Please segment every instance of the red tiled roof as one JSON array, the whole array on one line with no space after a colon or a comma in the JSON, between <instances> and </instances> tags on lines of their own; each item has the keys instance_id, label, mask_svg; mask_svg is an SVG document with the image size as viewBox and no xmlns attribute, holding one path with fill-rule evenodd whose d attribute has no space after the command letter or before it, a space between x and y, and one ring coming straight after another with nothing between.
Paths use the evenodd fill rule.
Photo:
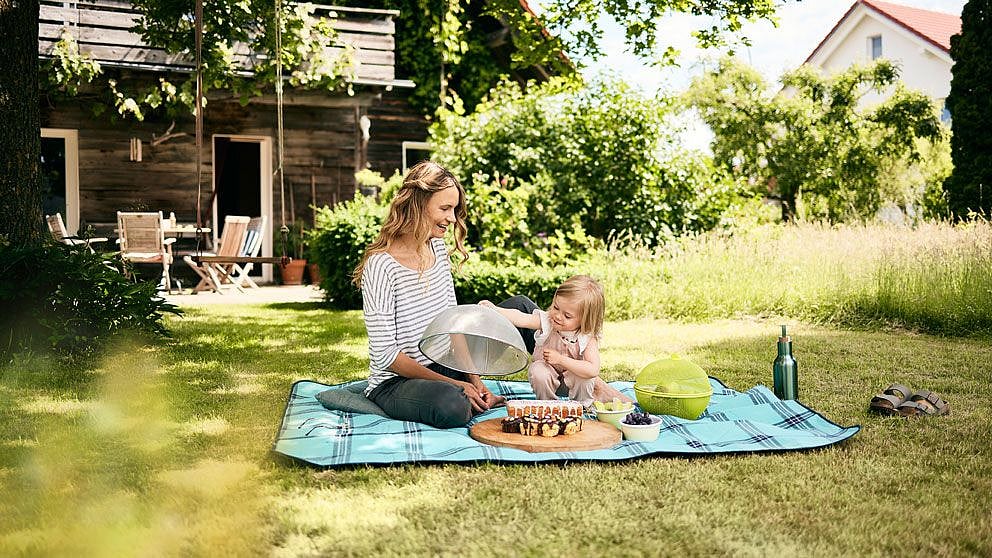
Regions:
<instances>
[{"instance_id":1,"label":"red tiled roof","mask_svg":"<svg viewBox=\"0 0 992 558\"><path fill-rule=\"evenodd\" d=\"M950 37L960 32L961 26L961 19L957 15L927 10L876 0L856 0L840 19L806 59L807 64L837 30L859 4L866 6L891 20L921 38L946 52L950 50Z\"/></svg>"},{"instance_id":2,"label":"red tiled roof","mask_svg":"<svg viewBox=\"0 0 992 558\"><path fill-rule=\"evenodd\" d=\"M907 29L949 53L951 36L960 33L961 27L961 18L957 15L921 9L875 0L859 0L864 4L887 16Z\"/></svg>"}]
</instances>

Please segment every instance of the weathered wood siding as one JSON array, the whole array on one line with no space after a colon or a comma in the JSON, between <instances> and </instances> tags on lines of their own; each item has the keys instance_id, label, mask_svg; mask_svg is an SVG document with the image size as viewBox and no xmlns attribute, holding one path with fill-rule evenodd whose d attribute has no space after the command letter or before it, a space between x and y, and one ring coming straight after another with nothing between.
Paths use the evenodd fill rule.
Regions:
<instances>
[{"instance_id":1,"label":"weathered wood siding","mask_svg":"<svg viewBox=\"0 0 992 558\"><path fill-rule=\"evenodd\" d=\"M155 146L150 145L154 135L162 136L172 119L150 118L143 122L112 120L105 115L96 118L78 103L74 101L42 107L42 127L79 130L80 219L86 223L113 224L117 210L140 209L174 211L180 221L195 221L196 182L194 124L192 117L177 118L173 133L187 133ZM311 175L315 180L318 205L329 204L351 197L355 191L356 129L354 105L336 107L284 106L284 168L288 211L288 189L293 188L297 218L310 219ZM205 218L210 216L208 204L212 187L212 135L219 134L272 137L272 166L277 168L275 106L260 104L242 106L236 102L211 101L205 113L202 161L202 202ZM133 136L143 141L142 162L130 161L130 140ZM280 192L277 179L273 179L273 221L278 221Z\"/></svg>"},{"instance_id":2,"label":"weathered wood siding","mask_svg":"<svg viewBox=\"0 0 992 558\"><path fill-rule=\"evenodd\" d=\"M402 159L402 141L427 141L429 121L421 114L410 106L404 90L394 90L384 93L380 101L369 108L367 113L371 121L370 138L367 148L367 159L370 168L381 173L387 179L395 170L400 170Z\"/></svg>"},{"instance_id":3,"label":"weathered wood siding","mask_svg":"<svg viewBox=\"0 0 992 558\"><path fill-rule=\"evenodd\" d=\"M75 39L81 52L87 54L104 65L170 71L195 71L194 63L188 55L167 53L164 49L149 47L133 29L140 15L126 0L92 0L72 3L50 0L42 0L39 15L39 56L49 56L53 46L66 29ZM356 83L388 82L394 79L395 27L391 11L322 6L314 14L327 17L337 34L335 46L328 49L332 56L338 56L347 45L353 49L352 62ZM234 63L246 69L253 68L258 57L245 44L234 44Z\"/></svg>"}]
</instances>

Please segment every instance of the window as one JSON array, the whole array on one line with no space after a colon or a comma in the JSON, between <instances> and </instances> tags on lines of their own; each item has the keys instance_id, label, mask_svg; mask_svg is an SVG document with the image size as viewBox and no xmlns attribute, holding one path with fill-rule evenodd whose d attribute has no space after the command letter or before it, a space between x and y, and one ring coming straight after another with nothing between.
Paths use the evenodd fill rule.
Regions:
<instances>
[{"instance_id":1,"label":"window","mask_svg":"<svg viewBox=\"0 0 992 558\"><path fill-rule=\"evenodd\" d=\"M430 159L431 145L426 142L402 141L402 171L404 174L409 167L421 161Z\"/></svg>"},{"instance_id":2,"label":"window","mask_svg":"<svg viewBox=\"0 0 992 558\"><path fill-rule=\"evenodd\" d=\"M870 58L873 60L880 58L882 55L882 38L879 34L879 36L874 36L869 38L869 50Z\"/></svg>"},{"instance_id":3,"label":"window","mask_svg":"<svg viewBox=\"0 0 992 558\"><path fill-rule=\"evenodd\" d=\"M942 108L940 116L941 122L945 124L950 125L951 121L951 113L946 103L946 98L941 103Z\"/></svg>"}]
</instances>

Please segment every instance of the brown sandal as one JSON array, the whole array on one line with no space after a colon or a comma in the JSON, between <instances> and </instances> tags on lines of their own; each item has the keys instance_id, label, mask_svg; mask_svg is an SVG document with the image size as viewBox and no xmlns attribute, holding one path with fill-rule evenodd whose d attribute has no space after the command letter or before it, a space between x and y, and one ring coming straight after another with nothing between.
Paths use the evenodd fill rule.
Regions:
<instances>
[{"instance_id":1,"label":"brown sandal","mask_svg":"<svg viewBox=\"0 0 992 558\"><path fill-rule=\"evenodd\" d=\"M886 416L895 416L900 414L898 408L914 395L912 389L900 384L891 384L881 393L874 396L871 400L869 407L869 411Z\"/></svg>"},{"instance_id":2,"label":"brown sandal","mask_svg":"<svg viewBox=\"0 0 992 558\"><path fill-rule=\"evenodd\" d=\"M928 390L920 390L909 397L908 400L901 404L896 409L900 415L908 417L935 416L945 415L950 413L950 405L936 394Z\"/></svg>"}]
</instances>

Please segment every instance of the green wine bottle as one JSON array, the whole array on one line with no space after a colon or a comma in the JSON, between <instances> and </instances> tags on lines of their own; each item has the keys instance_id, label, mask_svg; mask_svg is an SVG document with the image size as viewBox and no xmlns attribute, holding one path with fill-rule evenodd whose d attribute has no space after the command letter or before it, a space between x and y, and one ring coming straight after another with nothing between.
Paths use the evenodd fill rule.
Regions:
<instances>
[{"instance_id":1,"label":"green wine bottle","mask_svg":"<svg viewBox=\"0 0 992 558\"><path fill-rule=\"evenodd\" d=\"M780 399L798 399L798 389L797 366L796 361L792 354L792 342L787 333L787 325L781 325L781 336L778 340L778 354L773 365L773 382L775 395Z\"/></svg>"}]
</instances>

